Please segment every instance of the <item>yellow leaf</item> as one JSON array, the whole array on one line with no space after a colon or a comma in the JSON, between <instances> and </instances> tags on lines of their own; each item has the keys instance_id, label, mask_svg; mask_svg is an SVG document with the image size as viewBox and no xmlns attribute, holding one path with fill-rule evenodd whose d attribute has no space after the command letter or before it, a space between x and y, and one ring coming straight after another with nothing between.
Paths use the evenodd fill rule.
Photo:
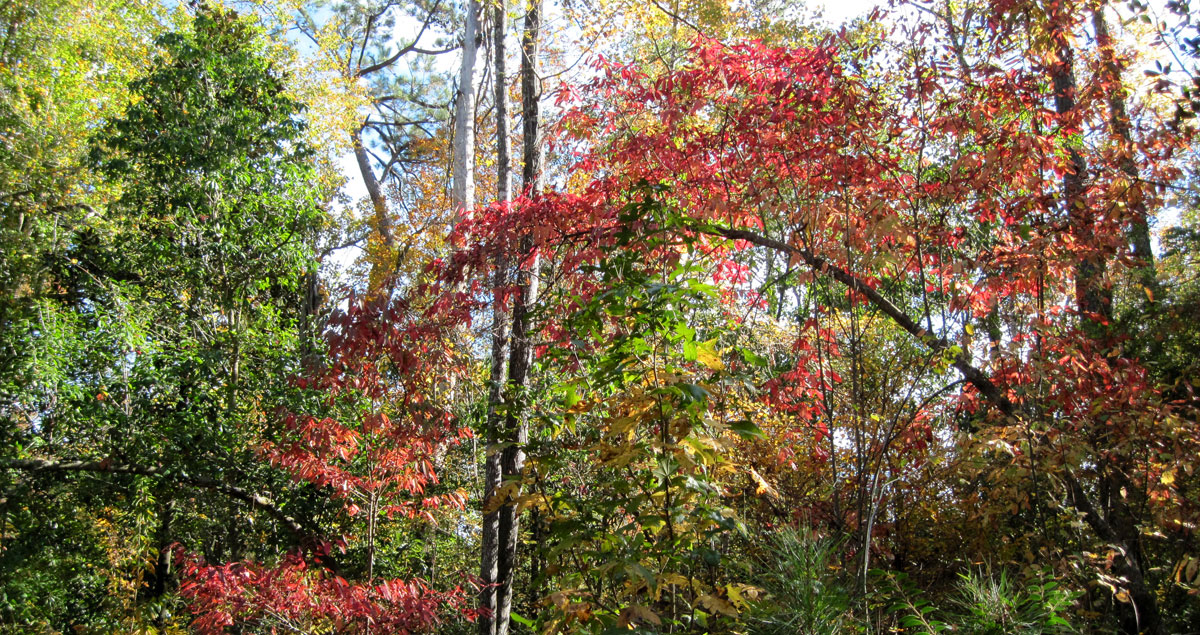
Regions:
<instances>
[{"instance_id":1,"label":"yellow leaf","mask_svg":"<svg viewBox=\"0 0 1200 635\"><path fill-rule=\"evenodd\" d=\"M699 597L699 603L711 611L729 616L737 616L738 612L736 608L726 600L710 594L706 594Z\"/></svg>"},{"instance_id":2,"label":"yellow leaf","mask_svg":"<svg viewBox=\"0 0 1200 635\"><path fill-rule=\"evenodd\" d=\"M621 417L611 422L609 430L611 436L616 437L624 436L633 429L637 422L636 418L630 417Z\"/></svg>"},{"instance_id":3,"label":"yellow leaf","mask_svg":"<svg viewBox=\"0 0 1200 635\"><path fill-rule=\"evenodd\" d=\"M545 508L544 499L540 493L533 493L516 497L513 501L516 505L518 514L528 508Z\"/></svg>"},{"instance_id":4,"label":"yellow leaf","mask_svg":"<svg viewBox=\"0 0 1200 635\"><path fill-rule=\"evenodd\" d=\"M719 371L725 368L724 364L715 348L716 339L697 344L697 350L696 357L699 362L711 370Z\"/></svg>"},{"instance_id":5,"label":"yellow leaf","mask_svg":"<svg viewBox=\"0 0 1200 635\"><path fill-rule=\"evenodd\" d=\"M746 609L751 601L758 599L762 594L762 589L749 585L737 583L738 584L729 584L726 588L727 594L732 604L741 609Z\"/></svg>"},{"instance_id":6,"label":"yellow leaf","mask_svg":"<svg viewBox=\"0 0 1200 635\"><path fill-rule=\"evenodd\" d=\"M687 587L690 583L687 578L677 573L663 573L659 575L660 585L671 585L681 587Z\"/></svg>"},{"instance_id":7,"label":"yellow leaf","mask_svg":"<svg viewBox=\"0 0 1200 635\"><path fill-rule=\"evenodd\" d=\"M635 604L625 608L621 611L620 618L620 626L627 626L631 624L634 619L639 620L657 625L661 625L661 620L654 612L644 605L639 605Z\"/></svg>"},{"instance_id":8,"label":"yellow leaf","mask_svg":"<svg viewBox=\"0 0 1200 635\"><path fill-rule=\"evenodd\" d=\"M765 493L769 495L773 498L778 498L780 497L777 491L753 468L749 468L749 472L756 485L756 495L761 495Z\"/></svg>"},{"instance_id":9,"label":"yellow leaf","mask_svg":"<svg viewBox=\"0 0 1200 635\"><path fill-rule=\"evenodd\" d=\"M510 499L517 495L519 491L519 485L515 483L509 483L502 486L495 491L491 499L487 501L484 507L484 513L489 514L495 512L508 503Z\"/></svg>"},{"instance_id":10,"label":"yellow leaf","mask_svg":"<svg viewBox=\"0 0 1200 635\"><path fill-rule=\"evenodd\" d=\"M1171 469L1162 474L1160 478L1162 484L1169 487L1172 486L1176 479L1175 470Z\"/></svg>"},{"instance_id":11,"label":"yellow leaf","mask_svg":"<svg viewBox=\"0 0 1200 635\"><path fill-rule=\"evenodd\" d=\"M557 591L548 595L542 603L553 606L561 610L565 609L566 607L571 601L569 593L565 591Z\"/></svg>"}]
</instances>

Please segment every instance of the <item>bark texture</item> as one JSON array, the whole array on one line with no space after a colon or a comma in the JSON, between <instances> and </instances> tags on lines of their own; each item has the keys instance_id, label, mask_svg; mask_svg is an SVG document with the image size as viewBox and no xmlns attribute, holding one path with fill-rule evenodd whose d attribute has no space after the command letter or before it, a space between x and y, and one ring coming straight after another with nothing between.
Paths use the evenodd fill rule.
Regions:
<instances>
[{"instance_id":1,"label":"bark texture","mask_svg":"<svg viewBox=\"0 0 1200 635\"><path fill-rule=\"evenodd\" d=\"M1116 49L1102 8L1095 8L1092 14L1092 22L1102 65L1102 79L1107 85L1110 133L1118 147L1118 168L1128 178L1129 184L1125 197L1127 220L1127 237L1133 257L1137 263L1136 279L1149 293L1148 298L1152 303L1159 290L1149 228L1147 204L1143 192L1143 185L1135 159L1131 125L1125 96L1126 92L1122 79L1123 64L1118 61Z\"/></svg>"},{"instance_id":2,"label":"bark texture","mask_svg":"<svg viewBox=\"0 0 1200 635\"><path fill-rule=\"evenodd\" d=\"M502 454L501 471L503 480L519 482L525 459L524 447L529 436L524 406L527 402L532 360L531 313L537 301L539 260L533 246L533 236L527 235L522 238L517 256L516 292L512 311L512 332L505 400L504 439L507 443ZM542 188L542 173L544 150L541 137L540 108L541 87L537 67L541 21L541 0L531 0L527 6L522 35L521 65L523 189L526 196L534 197ZM499 514L499 543L496 635L506 635L509 631L520 533L519 514L514 504L502 505Z\"/></svg>"},{"instance_id":3,"label":"bark texture","mask_svg":"<svg viewBox=\"0 0 1200 635\"><path fill-rule=\"evenodd\" d=\"M475 185L474 180L475 158L476 65L479 34L480 5L477 0L470 0L468 4L462 46L462 58L459 76L456 104L453 151L452 200L455 207L455 224L462 219L462 215L475 206Z\"/></svg>"},{"instance_id":4,"label":"bark texture","mask_svg":"<svg viewBox=\"0 0 1200 635\"><path fill-rule=\"evenodd\" d=\"M486 508L493 499L501 481L501 454L495 451L500 439L499 435L502 422L501 406L507 367L508 341L508 311L501 299L499 290L507 284L508 259L506 254L496 254L494 280L492 340L487 419L485 435L488 450L486 454L483 499ZM493 73L497 136L497 199L501 204L511 203L511 182L506 56L507 8L504 0L500 0L492 9ZM481 635L494 635L496 631L496 586L499 563L499 509L483 515L480 576L484 584L480 592L480 606L489 614L479 618L479 631Z\"/></svg>"}]
</instances>

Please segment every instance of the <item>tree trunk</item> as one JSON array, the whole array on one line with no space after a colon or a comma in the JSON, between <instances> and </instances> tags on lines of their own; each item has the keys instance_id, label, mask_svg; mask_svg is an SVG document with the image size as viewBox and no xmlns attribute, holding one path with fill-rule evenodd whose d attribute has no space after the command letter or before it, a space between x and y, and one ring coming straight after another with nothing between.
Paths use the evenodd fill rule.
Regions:
<instances>
[{"instance_id":1,"label":"tree trunk","mask_svg":"<svg viewBox=\"0 0 1200 635\"><path fill-rule=\"evenodd\" d=\"M1133 257L1137 263L1136 277L1140 285L1150 293L1148 298L1152 303L1159 291L1153 252L1151 246L1147 207L1134 154L1134 148L1125 96L1125 88L1121 80L1122 65L1117 61L1115 48L1102 7L1093 8L1092 21L1103 66L1102 71L1107 86L1110 131L1119 147L1118 168L1129 178L1129 188L1125 197L1126 212L1129 216L1127 234Z\"/></svg>"},{"instance_id":2,"label":"tree trunk","mask_svg":"<svg viewBox=\"0 0 1200 635\"><path fill-rule=\"evenodd\" d=\"M1087 254L1080 258L1075 269L1075 293L1082 326L1091 337L1102 338L1106 329L1103 325L1111 319L1111 295L1105 287L1106 261L1096 254ZM1096 243L1095 217L1086 200L1088 169L1087 161L1076 146L1070 144L1067 149L1069 166L1062 178L1063 200L1072 234L1079 246L1090 247ZM1068 42L1066 27L1060 24L1052 24L1052 36L1058 42L1057 59L1049 68L1056 112L1063 119L1076 118L1076 85L1073 66L1074 50ZM1064 21L1052 13L1050 20L1058 22Z\"/></svg>"},{"instance_id":3,"label":"tree trunk","mask_svg":"<svg viewBox=\"0 0 1200 635\"><path fill-rule=\"evenodd\" d=\"M1112 561L1112 571L1126 580L1129 587L1129 603L1121 603L1121 632L1130 635L1161 635L1165 634L1154 593L1146 583L1141 563L1136 553L1113 525L1109 523L1094 506L1079 482L1068 474L1066 481L1069 496L1073 506L1083 514L1083 519L1101 539L1119 549L1119 554Z\"/></svg>"},{"instance_id":4,"label":"tree trunk","mask_svg":"<svg viewBox=\"0 0 1200 635\"><path fill-rule=\"evenodd\" d=\"M1113 571L1128 580L1130 604L1121 604L1123 632L1133 635L1143 633L1157 635L1163 632L1156 599L1144 580L1144 571L1136 548L1139 537L1135 528L1132 536L1125 530L1125 524L1115 525L1108 522L1109 514L1100 515L1079 483L1072 479L1070 486L1072 502L1085 516L1085 520L1101 539L1117 547L1122 555L1114 560ZM1089 254L1076 264L1075 292L1081 327L1090 337L1103 343L1107 341L1112 315L1112 295L1105 282L1107 264L1101 254ZM1057 47L1057 58L1049 68L1056 111L1061 118L1069 119L1077 116L1074 52L1069 39L1070 24L1065 14L1052 10L1049 14L1051 36ZM1088 165L1078 148L1072 145L1068 149L1069 169L1063 177L1063 195L1072 234L1078 245L1091 246L1096 242L1095 215L1086 200Z\"/></svg>"},{"instance_id":5,"label":"tree trunk","mask_svg":"<svg viewBox=\"0 0 1200 635\"><path fill-rule=\"evenodd\" d=\"M173 552L171 546L173 541L172 520L174 509L174 501L168 501L160 508L159 515L160 524L156 532L156 540L159 550L155 565L150 597L155 598L162 597L171 586Z\"/></svg>"},{"instance_id":6,"label":"tree trunk","mask_svg":"<svg viewBox=\"0 0 1200 635\"><path fill-rule=\"evenodd\" d=\"M363 129L360 128L353 136L353 147L359 170L372 205L374 215L371 224L373 232L368 238L367 251L371 261L371 268L368 280L368 292L371 296L378 292L384 281L392 273L393 263L390 254L395 250L396 242L389 215L387 203L380 184L374 173L369 156L362 141Z\"/></svg>"},{"instance_id":7,"label":"tree trunk","mask_svg":"<svg viewBox=\"0 0 1200 635\"><path fill-rule=\"evenodd\" d=\"M485 508L489 506L501 481L501 455L497 450L501 420L501 405L506 374L508 346L508 311L501 299L500 292L507 283L508 259L505 254L497 254L495 262L491 364L487 417L485 435L487 445L483 499ZM507 29L507 8L505 0L500 0L492 9L492 32L494 89L497 137L497 200L505 205L511 202L511 176L508 132L509 128L505 40ZM479 635L496 635L497 588L499 560L499 509L484 515L482 532L480 577L484 585L480 592L480 607L490 614L479 618Z\"/></svg>"},{"instance_id":8,"label":"tree trunk","mask_svg":"<svg viewBox=\"0 0 1200 635\"><path fill-rule=\"evenodd\" d=\"M518 258L517 288L512 317L512 333L508 374L504 436L509 445L505 447L502 459L502 475L505 480L519 481L525 458L523 447L527 441L528 429L524 413L527 400L532 359L531 330L531 311L537 299L539 259L534 252L533 236L528 234L522 238ZM525 17L522 40L521 72L523 135L523 186L526 196L535 197L542 186L543 150L541 140L539 103L541 90L537 69L540 29L540 0L530 0ZM519 538L519 514L514 504L508 504L500 508L499 529L499 556L496 625L496 635L507 635L509 630Z\"/></svg>"},{"instance_id":9,"label":"tree trunk","mask_svg":"<svg viewBox=\"0 0 1200 635\"><path fill-rule=\"evenodd\" d=\"M319 273L319 265L314 265L304 275L304 291L299 318L300 344L300 353L303 371L307 372L315 370L320 362L320 351L316 343L317 338L321 335L322 327L318 318L325 300L321 287Z\"/></svg>"},{"instance_id":10,"label":"tree trunk","mask_svg":"<svg viewBox=\"0 0 1200 635\"><path fill-rule=\"evenodd\" d=\"M353 137L353 147L358 167L374 211L373 224L385 246L394 248L395 240L388 211L386 198L383 194L381 185L374 173L370 163L370 158L362 141L362 128Z\"/></svg>"},{"instance_id":11,"label":"tree trunk","mask_svg":"<svg viewBox=\"0 0 1200 635\"><path fill-rule=\"evenodd\" d=\"M477 0L469 0L462 46L463 55L460 70L456 106L453 153L452 199L455 209L454 224L463 219L462 215L475 206L474 168L475 164L475 71L479 33L480 6Z\"/></svg>"}]
</instances>

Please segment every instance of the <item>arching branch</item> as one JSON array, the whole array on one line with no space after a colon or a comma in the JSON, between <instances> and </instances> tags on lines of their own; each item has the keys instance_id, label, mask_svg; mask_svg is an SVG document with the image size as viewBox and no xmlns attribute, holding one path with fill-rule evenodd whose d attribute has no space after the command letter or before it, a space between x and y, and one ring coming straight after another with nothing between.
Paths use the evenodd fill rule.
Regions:
<instances>
[{"instance_id":1,"label":"arching branch","mask_svg":"<svg viewBox=\"0 0 1200 635\"><path fill-rule=\"evenodd\" d=\"M815 272L829 275L854 291L860 293L904 330L919 339L936 353L953 353L951 343L928 332L902 310L862 280L848 271L809 251L748 230L709 225L702 229L707 233L735 240L741 240L796 256ZM1016 406L984 372L973 365L962 351L952 355L952 364L961 374L966 381L970 383L990 402L1007 415L1017 415Z\"/></svg>"}]
</instances>

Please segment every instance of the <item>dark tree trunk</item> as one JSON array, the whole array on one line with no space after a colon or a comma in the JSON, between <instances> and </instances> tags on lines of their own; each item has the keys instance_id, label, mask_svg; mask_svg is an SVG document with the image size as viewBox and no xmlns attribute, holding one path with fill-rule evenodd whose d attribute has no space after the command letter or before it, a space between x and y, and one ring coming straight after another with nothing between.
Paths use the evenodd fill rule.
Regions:
<instances>
[{"instance_id":1,"label":"dark tree trunk","mask_svg":"<svg viewBox=\"0 0 1200 635\"><path fill-rule=\"evenodd\" d=\"M159 547L159 553L155 564L153 584L151 590L151 598L157 598L163 596L171 586L172 568L172 551L170 547L173 541L171 524L174 510L174 501L169 501L161 507L159 515L160 523L156 533L156 541Z\"/></svg>"},{"instance_id":2,"label":"dark tree trunk","mask_svg":"<svg viewBox=\"0 0 1200 635\"><path fill-rule=\"evenodd\" d=\"M1101 539L1117 547L1121 554L1114 562L1113 571L1128 580L1130 604L1120 604L1122 615L1122 629L1123 633L1158 635L1164 633L1155 596L1146 584L1143 566L1137 547L1139 537L1134 523L1108 521L1124 517L1124 508L1097 510L1080 484L1076 481L1071 484L1070 492L1074 506L1084 513L1085 520ZM1081 327L1089 336L1102 343L1107 342L1112 316L1112 294L1105 283L1107 264L1101 254L1090 254L1076 263L1075 292ZM1073 236L1080 246L1093 246L1096 240L1095 214L1086 201L1088 164L1078 148L1072 145L1068 149L1069 168L1063 178L1063 199ZM1064 14L1053 10L1049 12L1051 35L1057 46L1057 60L1049 67L1056 112L1065 121L1077 116L1076 89L1074 70L1074 50L1070 43L1069 33L1071 26Z\"/></svg>"},{"instance_id":3,"label":"dark tree trunk","mask_svg":"<svg viewBox=\"0 0 1200 635\"><path fill-rule=\"evenodd\" d=\"M1081 325L1092 337L1103 338L1112 313L1111 296L1105 285L1107 263L1101 255L1087 254L1078 261L1075 270L1075 291L1077 306L1081 316ZM1086 248L1094 246L1096 241L1095 217L1086 200L1088 169L1087 161L1076 146L1070 144L1067 149L1069 166L1062 178L1063 200L1072 235L1080 246ZM1052 31L1061 42L1057 54L1058 59L1049 69L1056 111L1065 121L1076 116L1076 85L1073 68L1075 51L1067 42L1061 26Z\"/></svg>"},{"instance_id":4,"label":"dark tree trunk","mask_svg":"<svg viewBox=\"0 0 1200 635\"><path fill-rule=\"evenodd\" d=\"M527 234L521 240L517 262L521 264L517 273L517 290L512 312L512 333L505 401L504 439L507 443L502 455L501 472L504 480L519 480L525 459L524 446L529 435L524 411L528 398L532 357L531 332L531 311L537 300L539 260L534 253L533 236ZM525 17L522 40L521 71L523 133L523 187L527 196L535 197L542 186L543 150L541 140L539 104L541 89L537 71L540 31L540 0L530 0ZM509 630L519 539L519 513L512 503L500 507L496 635L507 635Z\"/></svg>"},{"instance_id":5,"label":"dark tree trunk","mask_svg":"<svg viewBox=\"0 0 1200 635\"><path fill-rule=\"evenodd\" d=\"M500 442L501 406L506 378L508 346L508 313L501 300L499 292L507 283L508 258L506 254L497 254L495 263L493 309L491 365L485 438L487 445L483 498L485 509L491 503L500 484L502 475L501 456L495 449ZM511 176L508 132L509 126L505 40L507 29L507 3L501 0L492 9L493 70L497 136L497 200L503 204L511 203ZM479 635L495 635L497 628L497 588L499 561L499 536L500 514L498 509L484 515L482 531L480 577L484 585L480 592L480 607L489 613L479 619Z\"/></svg>"}]
</instances>

